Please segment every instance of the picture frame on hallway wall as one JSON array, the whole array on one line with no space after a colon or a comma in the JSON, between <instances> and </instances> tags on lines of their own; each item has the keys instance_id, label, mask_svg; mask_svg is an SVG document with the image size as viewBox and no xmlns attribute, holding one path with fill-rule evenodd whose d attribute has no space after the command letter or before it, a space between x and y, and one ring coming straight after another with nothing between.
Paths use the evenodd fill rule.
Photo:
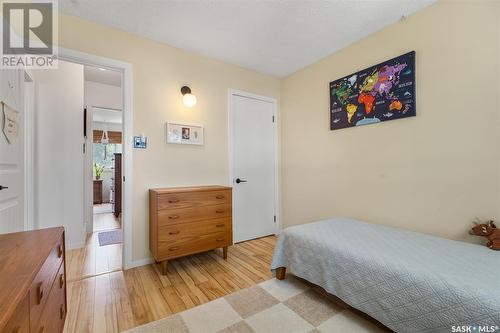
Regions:
<instances>
[{"instance_id":1,"label":"picture frame on hallway wall","mask_svg":"<svg viewBox=\"0 0 500 333\"><path fill-rule=\"evenodd\" d=\"M354 73L334 81L330 82L330 129L334 130L377 123L392 120L416 116L415 75L415 50Z\"/></svg>"},{"instance_id":2,"label":"picture frame on hallway wall","mask_svg":"<svg viewBox=\"0 0 500 333\"><path fill-rule=\"evenodd\" d=\"M201 125L199 125L175 122L167 122L167 143L176 144L199 145L204 145L204 127Z\"/></svg>"}]
</instances>

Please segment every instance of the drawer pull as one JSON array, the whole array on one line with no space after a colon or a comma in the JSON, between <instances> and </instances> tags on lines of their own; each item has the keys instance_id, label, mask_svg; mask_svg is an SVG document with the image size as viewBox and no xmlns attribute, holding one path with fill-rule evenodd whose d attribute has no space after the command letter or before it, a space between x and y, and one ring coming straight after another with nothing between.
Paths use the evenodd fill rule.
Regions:
<instances>
[{"instance_id":1,"label":"drawer pull","mask_svg":"<svg viewBox=\"0 0 500 333\"><path fill-rule=\"evenodd\" d=\"M64 274L60 274L59 281L60 288L63 288L64 284Z\"/></svg>"},{"instance_id":2,"label":"drawer pull","mask_svg":"<svg viewBox=\"0 0 500 333\"><path fill-rule=\"evenodd\" d=\"M217 194L216 199L224 199L224 195L218 195Z\"/></svg>"},{"instance_id":3,"label":"drawer pull","mask_svg":"<svg viewBox=\"0 0 500 333\"><path fill-rule=\"evenodd\" d=\"M61 303L60 310L60 319L63 319L65 314L64 304L63 306Z\"/></svg>"},{"instance_id":4,"label":"drawer pull","mask_svg":"<svg viewBox=\"0 0 500 333\"><path fill-rule=\"evenodd\" d=\"M169 251L174 251L179 250L179 247L173 247L169 248Z\"/></svg>"},{"instance_id":5,"label":"drawer pull","mask_svg":"<svg viewBox=\"0 0 500 333\"><path fill-rule=\"evenodd\" d=\"M180 233L180 231L173 231L168 233L170 234L168 235L175 235Z\"/></svg>"},{"instance_id":6,"label":"drawer pull","mask_svg":"<svg viewBox=\"0 0 500 333\"><path fill-rule=\"evenodd\" d=\"M39 333L45 332L44 331L44 326L41 326L38 332Z\"/></svg>"},{"instance_id":7,"label":"drawer pull","mask_svg":"<svg viewBox=\"0 0 500 333\"><path fill-rule=\"evenodd\" d=\"M59 245L58 248L58 258L61 258L63 254L63 250L62 245Z\"/></svg>"},{"instance_id":8,"label":"drawer pull","mask_svg":"<svg viewBox=\"0 0 500 333\"><path fill-rule=\"evenodd\" d=\"M11 333L18 333L20 329L20 326L18 326L14 327L11 331Z\"/></svg>"},{"instance_id":9,"label":"drawer pull","mask_svg":"<svg viewBox=\"0 0 500 333\"><path fill-rule=\"evenodd\" d=\"M224 224L217 224L216 227L223 227L226 225Z\"/></svg>"},{"instance_id":10,"label":"drawer pull","mask_svg":"<svg viewBox=\"0 0 500 333\"><path fill-rule=\"evenodd\" d=\"M40 282L37 287L37 304L41 304L41 301L44 295L43 286L43 282Z\"/></svg>"},{"instance_id":11,"label":"drawer pull","mask_svg":"<svg viewBox=\"0 0 500 333\"><path fill-rule=\"evenodd\" d=\"M177 219L180 217L177 215L173 215L168 217L170 219Z\"/></svg>"},{"instance_id":12,"label":"drawer pull","mask_svg":"<svg viewBox=\"0 0 500 333\"><path fill-rule=\"evenodd\" d=\"M217 238L216 240L217 242L221 242L224 241L224 238Z\"/></svg>"},{"instance_id":13,"label":"drawer pull","mask_svg":"<svg viewBox=\"0 0 500 333\"><path fill-rule=\"evenodd\" d=\"M178 203L179 201L179 199L172 199L167 202L171 203Z\"/></svg>"},{"instance_id":14,"label":"drawer pull","mask_svg":"<svg viewBox=\"0 0 500 333\"><path fill-rule=\"evenodd\" d=\"M216 213L224 213L224 209L218 209L217 208Z\"/></svg>"}]
</instances>

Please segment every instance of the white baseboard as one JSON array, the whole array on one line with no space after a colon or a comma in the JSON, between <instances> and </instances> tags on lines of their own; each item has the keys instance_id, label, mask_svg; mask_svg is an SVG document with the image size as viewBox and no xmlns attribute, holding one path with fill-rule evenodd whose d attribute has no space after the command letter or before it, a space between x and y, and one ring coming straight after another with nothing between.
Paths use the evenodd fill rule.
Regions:
<instances>
[{"instance_id":1,"label":"white baseboard","mask_svg":"<svg viewBox=\"0 0 500 333\"><path fill-rule=\"evenodd\" d=\"M150 257L151 258L146 258L133 261L127 264L126 265L125 269L129 269L133 268L150 264L154 263L155 261L154 259Z\"/></svg>"}]
</instances>

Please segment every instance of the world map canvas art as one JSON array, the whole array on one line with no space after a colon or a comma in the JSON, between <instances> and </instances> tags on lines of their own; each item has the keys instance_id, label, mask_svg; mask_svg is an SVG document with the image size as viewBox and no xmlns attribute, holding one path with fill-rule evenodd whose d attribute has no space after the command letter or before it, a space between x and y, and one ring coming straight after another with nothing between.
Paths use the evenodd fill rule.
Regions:
<instances>
[{"instance_id":1,"label":"world map canvas art","mask_svg":"<svg viewBox=\"0 0 500 333\"><path fill-rule=\"evenodd\" d=\"M416 116L415 95L415 50L405 54L355 73L334 81L330 83L330 126L331 130L377 123L384 121Z\"/></svg>"}]
</instances>

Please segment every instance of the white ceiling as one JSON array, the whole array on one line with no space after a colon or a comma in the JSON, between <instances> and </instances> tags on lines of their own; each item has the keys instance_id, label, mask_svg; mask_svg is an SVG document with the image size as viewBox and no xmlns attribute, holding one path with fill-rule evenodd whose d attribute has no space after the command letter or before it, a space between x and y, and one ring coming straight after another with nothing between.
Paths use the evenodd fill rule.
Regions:
<instances>
[{"instance_id":1,"label":"white ceiling","mask_svg":"<svg viewBox=\"0 0 500 333\"><path fill-rule=\"evenodd\" d=\"M437 1L435 0L268 0L140 0L59 0L59 8L63 12L149 38L183 49L261 72L281 77L286 76L400 19L403 15L407 16Z\"/></svg>"},{"instance_id":2,"label":"white ceiling","mask_svg":"<svg viewBox=\"0 0 500 333\"><path fill-rule=\"evenodd\" d=\"M110 123L117 124L121 124L122 122L122 112L120 111L108 109L100 108L94 108L93 111L93 121L96 122Z\"/></svg>"},{"instance_id":3,"label":"white ceiling","mask_svg":"<svg viewBox=\"0 0 500 333\"><path fill-rule=\"evenodd\" d=\"M86 81L91 81L121 87L121 72L96 67L88 66L84 66L84 77Z\"/></svg>"}]
</instances>

